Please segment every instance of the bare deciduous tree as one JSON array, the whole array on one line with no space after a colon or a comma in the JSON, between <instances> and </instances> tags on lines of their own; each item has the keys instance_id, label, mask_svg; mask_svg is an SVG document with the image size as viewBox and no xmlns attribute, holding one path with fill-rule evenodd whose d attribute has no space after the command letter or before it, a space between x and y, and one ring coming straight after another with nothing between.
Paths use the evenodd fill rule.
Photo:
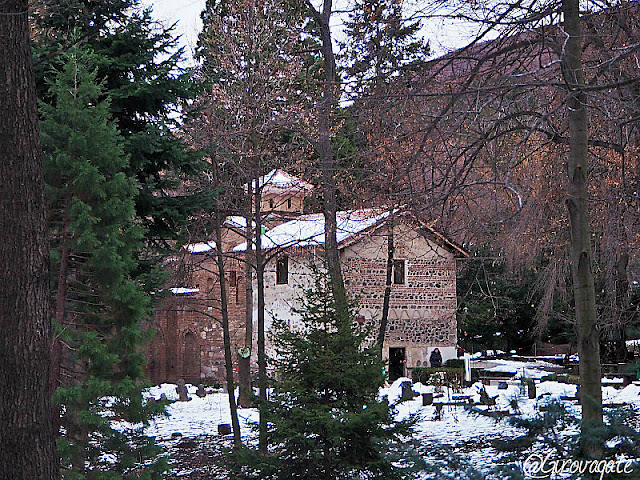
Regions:
<instances>
[{"instance_id":1,"label":"bare deciduous tree","mask_svg":"<svg viewBox=\"0 0 640 480\"><path fill-rule=\"evenodd\" d=\"M397 154L394 182L397 193L416 211L438 220L437 226L446 233L459 226L476 232L476 239L507 238L515 249L548 237L552 252L564 246L571 252L576 319L581 366L584 425L602 422L598 314L595 301L592 244L600 235L592 237L589 210L604 211L597 206L605 193L614 191L606 184L637 184L637 178L630 180L630 159L636 155L638 109L634 90L640 80L632 60L640 45L632 11L637 7L632 3L597 4L591 12L580 12L577 1L523 2L518 0L475 3L422 2L415 18L433 16L464 21L475 26L476 33L468 45L429 62L422 73L397 76L394 93L386 96L404 104L396 119L397 131L388 141ZM516 227L537 236L519 242ZM561 213L560 193L564 188L568 215ZM620 188L615 201L628 206L628 199ZM625 223L632 224L630 209L625 208ZM602 213L597 221L616 216Z\"/></svg>"},{"instance_id":2,"label":"bare deciduous tree","mask_svg":"<svg viewBox=\"0 0 640 480\"><path fill-rule=\"evenodd\" d=\"M201 116L188 129L195 145L208 150L212 162L221 164L227 171L224 183L216 182L211 187L225 194L225 211L242 216L247 220L245 239L247 243L245 252L224 252L246 261L246 348L251 349L253 332L253 293L250 286L254 270L256 275L258 384L262 406L266 402L267 384L266 372L264 296L264 268L267 260L262 250L263 225L269 220L269 213L262 208L262 185L259 180L269 171L286 163L290 165L295 162L295 126L304 114L302 57L297 50L300 44L302 27L299 17L283 1L256 2L248 0L233 2L209 1L202 15L205 25L199 41L200 53L203 62L202 75L214 82L211 91L200 99ZM248 361L239 360L243 370L239 377L246 383L240 387L246 392L250 391ZM259 422L261 451L266 451L266 420L262 414Z\"/></svg>"}]
</instances>

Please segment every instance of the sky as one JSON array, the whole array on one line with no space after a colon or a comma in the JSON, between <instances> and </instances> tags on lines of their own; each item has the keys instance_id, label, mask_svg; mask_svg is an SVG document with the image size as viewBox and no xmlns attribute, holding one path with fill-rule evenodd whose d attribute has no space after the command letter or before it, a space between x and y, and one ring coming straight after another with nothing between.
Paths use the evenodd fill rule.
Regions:
<instances>
[{"instance_id":1,"label":"sky","mask_svg":"<svg viewBox=\"0 0 640 480\"><path fill-rule=\"evenodd\" d=\"M181 41L188 54L192 53L196 45L198 34L203 26L200 18L200 14L207 0L142 0L143 4L153 7L153 17L168 25L177 22L176 33L182 36ZM465 29L458 25L450 25L441 20L434 19L424 26L423 33L431 42L432 51L437 55L445 52L447 48L461 46L468 37L462 34ZM334 15L332 23L335 37L339 37L342 21L338 15ZM418 4L420 2L408 2Z\"/></svg>"},{"instance_id":2,"label":"sky","mask_svg":"<svg viewBox=\"0 0 640 480\"><path fill-rule=\"evenodd\" d=\"M176 33L181 36L181 44L186 48L187 54L191 55L196 45L198 35L202 27L202 23L200 19L200 14L205 5L206 0L143 0L142 3L153 8L153 18L159 20L168 25L177 22Z\"/></svg>"}]
</instances>

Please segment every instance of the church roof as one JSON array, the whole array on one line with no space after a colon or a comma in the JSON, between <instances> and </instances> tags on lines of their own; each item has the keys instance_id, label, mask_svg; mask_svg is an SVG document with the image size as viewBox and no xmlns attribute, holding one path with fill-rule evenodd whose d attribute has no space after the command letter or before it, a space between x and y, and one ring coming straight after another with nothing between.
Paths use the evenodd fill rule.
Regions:
<instances>
[{"instance_id":1,"label":"church roof","mask_svg":"<svg viewBox=\"0 0 640 480\"><path fill-rule=\"evenodd\" d=\"M309 194L313 191L314 187L313 185L280 169L274 169L265 175L259 178L259 185L262 189L262 194L267 195L271 194L275 195L290 194Z\"/></svg>"},{"instance_id":2,"label":"church roof","mask_svg":"<svg viewBox=\"0 0 640 480\"><path fill-rule=\"evenodd\" d=\"M266 232L262 236L261 242L264 249L295 247L322 246L325 241L325 221L323 213L303 215L296 219L277 226ZM390 215L387 209L368 209L337 212L337 240L339 244L343 243L359 233L377 224ZM246 242L235 247L233 251L245 251L247 247Z\"/></svg>"},{"instance_id":3,"label":"church roof","mask_svg":"<svg viewBox=\"0 0 640 480\"><path fill-rule=\"evenodd\" d=\"M296 219L279 225L263 233L261 240L262 248L266 250L282 248L297 247L323 246L325 242L325 219L322 213L302 215ZM359 234L372 231L383 225L390 214L388 208L370 208L359 210L340 211L336 213L337 224L337 238L338 246L342 248L355 242L359 241ZM462 248L423 222L418 222L412 219L416 229L422 232L426 236L459 257L465 257L469 254ZM238 252L247 251L247 242L234 246L233 251ZM393 214L405 216L407 212L396 210Z\"/></svg>"}]
</instances>

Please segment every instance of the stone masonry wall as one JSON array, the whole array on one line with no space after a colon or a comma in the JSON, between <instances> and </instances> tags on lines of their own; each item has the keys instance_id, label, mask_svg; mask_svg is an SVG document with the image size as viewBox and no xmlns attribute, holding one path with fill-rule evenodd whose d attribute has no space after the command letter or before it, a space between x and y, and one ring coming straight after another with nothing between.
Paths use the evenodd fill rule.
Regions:
<instances>
[{"instance_id":1,"label":"stone masonry wall","mask_svg":"<svg viewBox=\"0 0 640 480\"><path fill-rule=\"evenodd\" d=\"M388 326L384 349L386 357L390 347L401 347L406 349L406 365L408 369L425 364L428 360L431 350L437 347L441 350L444 360L455 357L457 338L456 311L456 262L454 254L417 234L409 227L399 225L394 233L396 248L395 258L406 260L406 284L392 286ZM344 279L349 294L358 299L364 321L372 323L376 332L381 318L386 278L386 231L365 236L352 245L342 250L341 257ZM289 249L289 285L277 285L275 281L275 259L267 264L265 271L265 283L266 325L270 325L272 318L286 319L294 329L299 326L299 316L292 312L292 307L298 306L303 288L310 286L313 280L312 264L321 269L323 251L310 248Z\"/></svg>"},{"instance_id":2,"label":"stone masonry wall","mask_svg":"<svg viewBox=\"0 0 640 480\"><path fill-rule=\"evenodd\" d=\"M197 293L172 295L164 300L156 312L153 324L156 333L148 350L147 368L150 379L154 382L176 382L180 377L191 383L220 383L226 378L223 339L220 311L220 288L215 258L208 254L188 256L186 287L201 290ZM244 264L238 260L228 259L225 266L233 362L236 367L238 347L244 346L245 306L245 287Z\"/></svg>"},{"instance_id":3,"label":"stone masonry wall","mask_svg":"<svg viewBox=\"0 0 640 480\"><path fill-rule=\"evenodd\" d=\"M453 254L424 238L407 225L397 225L394 230L395 258L406 260L406 283L392 286L388 327L383 353L388 357L390 347L405 348L407 369L425 364L433 347L439 347L445 359L455 357L456 335L456 262ZM225 377L225 365L220 312L220 290L215 259L212 252L188 255L178 264L181 276L179 285L200 290L196 293L172 295L163 301L154 318L154 327L157 333L150 346L148 358L148 374L153 382L176 381L181 377L190 382L222 383ZM342 250L341 257L347 292L359 300L361 315L377 328L381 319L386 279L386 231L365 236ZM313 282L313 265L321 267L322 249L289 249L289 283L284 285L276 285L275 258L265 268L265 320L268 328L273 318L287 319L295 329L300 319L291 310L298 302L303 290ZM225 267L227 278L233 361L237 363L237 348L244 345L245 321L245 273L243 261L229 258ZM229 242L222 246L227 251L240 241L229 233ZM257 317L257 299L254 298L254 325Z\"/></svg>"},{"instance_id":4,"label":"stone masonry wall","mask_svg":"<svg viewBox=\"0 0 640 480\"><path fill-rule=\"evenodd\" d=\"M429 259L406 259L406 285L392 285L391 290L389 319L386 340L389 344L456 346L456 330L455 315L456 309L455 258L437 258ZM377 328L381 319L386 279L386 260L382 259L376 260L356 257L346 259L343 264L345 281L350 293L358 298L362 313L367 320L373 319Z\"/></svg>"}]
</instances>

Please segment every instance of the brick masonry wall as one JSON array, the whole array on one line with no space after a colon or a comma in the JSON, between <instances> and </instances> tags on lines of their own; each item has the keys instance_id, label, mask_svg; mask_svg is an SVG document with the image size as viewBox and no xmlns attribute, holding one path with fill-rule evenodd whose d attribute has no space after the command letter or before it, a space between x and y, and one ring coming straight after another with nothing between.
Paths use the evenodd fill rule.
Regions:
<instances>
[{"instance_id":1,"label":"brick masonry wall","mask_svg":"<svg viewBox=\"0 0 640 480\"><path fill-rule=\"evenodd\" d=\"M432 348L439 347L445 360L455 357L457 338L456 311L456 261L453 254L417 235L409 229L398 227L395 237L396 249L395 258L406 260L406 282L402 285L392 285L389 318L384 351L387 356L389 347L405 348L407 369L427 363ZM342 250L341 257L345 284L350 295L358 300L361 314L367 323L373 323L374 333L378 328L381 317L386 279L386 234L382 232L362 237L360 241ZM265 297L267 326L273 317L287 320L292 328L299 328L299 316L291 312L291 307L297 305L304 286L310 286L312 278L311 264L321 267L323 251L310 248L289 249L289 285L275 285L275 261L269 262L265 270Z\"/></svg>"},{"instance_id":2,"label":"brick masonry wall","mask_svg":"<svg viewBox=\"0 0 640 480\"><path fill-rule=\"evenodd\" d=\"M453 254L422 235L410 225L398 222L393 229L394 259L405 261L405 283L391 286L390 307L386 342L386 347L424 347L455 348L457 340L456 311L457 307L456 290L456 261ZM385 291L388 229L380 229L343 250L342 259L345 282L350 294L359 299L362 315L378 327L381 317Z\"/></svg>"}]
</instances>

